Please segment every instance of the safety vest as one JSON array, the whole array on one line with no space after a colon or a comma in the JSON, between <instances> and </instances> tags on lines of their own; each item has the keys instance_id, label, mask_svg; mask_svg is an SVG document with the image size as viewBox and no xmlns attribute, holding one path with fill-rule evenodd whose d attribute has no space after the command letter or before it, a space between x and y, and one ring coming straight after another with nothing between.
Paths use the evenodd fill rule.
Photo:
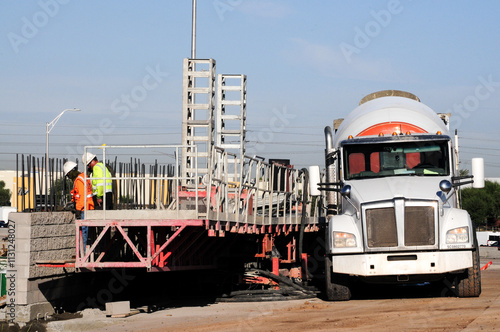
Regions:
<instances>
[{"instance_id":1,"label":"safety vest","mask_svg":"<svg viewBox=\"0 0 500 332\"><path fill-rule=\"evenodd\" d=\"M95 164L92 171L92 178L93 195L99 197L103 197L105 192L112 192L112 178L111 180L112 175L104 164L99 162L99 163ZM104 177L106 177L106 182L104 186Z\"/></svg>"},{"instance_id":2,"label":"safety vest","mask_svg":"<svg viewBox=\"0 0 500 332\"><path fill-rule=\"evenodd\" d=\"M72 197L72 201L75 202L75 206L76 210L83 211L85 204L85 195L87 202L87 210L94 210L94 203L92 198L93 194L92 185L89 179L87 181L86 196L85 193L85 182L84 173L80 173L74 182L74 187L71 193Z\"/></svg>"}]
</instances>

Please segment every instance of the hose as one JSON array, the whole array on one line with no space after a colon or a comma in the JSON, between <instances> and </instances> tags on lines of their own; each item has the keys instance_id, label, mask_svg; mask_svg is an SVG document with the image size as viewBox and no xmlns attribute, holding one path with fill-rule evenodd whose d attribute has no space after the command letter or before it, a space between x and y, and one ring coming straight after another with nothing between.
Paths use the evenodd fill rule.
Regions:
<instances>
[{"instance_id":1,"label":"hose","mask_svg":"<svg viewBox=\"0 0 500 332\"><path fill-rule=\"evenodd\" d=\"M276 301L286 301L303 299L307 299L313 297L313 296L301 293L295 291L293 292L297 294L292 295L288 292L284 291L281 291L280 294L274 293L268 295L254 296L256 295L248 296L239 296L233 297L231 294L231 297L223 297L215 299L218 302L253 302Z\"/></svg>"},{"instance_id":2,"label":"hose","mask_svg":"<svg viewBox=\"0 0 500 332\"><path fill-rule=\"evenodd\" d=\"M291 280L285 277L276 275L268 271L257 269L252 270L257 274L262 275L271 279L275 279L279 282L291 287L306 294L315 296L316 294L313 292L306 289L299 285L298 285Z\"/></svg>"},{"instance_id":3,"label":"hose","mask_svg":"<svg viewBox=\"0 0 500 332\"><path fill-rule=\"evenodd\" d=\"M261 290L263 289L253 290L249 290L235 291L216 300L219 302L251 302L274 301L284 301L302 299L306 299L316 297L316 293L306 289L296 284L291 280L285 277L276 275L268 271L256 269L249 271L250 272L257 275L261 275L277 281L285 286L278 290L273 289Z\"/></svg>"}]
</instances>

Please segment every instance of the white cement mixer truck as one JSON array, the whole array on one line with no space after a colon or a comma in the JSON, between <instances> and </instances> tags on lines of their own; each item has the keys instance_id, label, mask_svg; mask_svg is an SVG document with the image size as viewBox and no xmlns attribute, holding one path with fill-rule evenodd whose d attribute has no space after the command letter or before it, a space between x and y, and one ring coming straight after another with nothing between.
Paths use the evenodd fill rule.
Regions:
<instances>
[{"instance_id":1,"label":"white cement mixer truck","mask_svg":"<svg viewBox=\"0 0 500 332\"><path fill-rule=\"evenodd\" d=\"M477 168L480 177L459 177L458 156L453 139L449 132L449 114L438 114L422 103L416 96L402 91L388 90L374 93L362 99L359 106L344 119L335 120L333 130L329 127L325 128L326 146L326 163L325 180L318 185L325 193L328 207L325 262L326 292L329 300L350 300L354 278L370 283L419 283L445 281L458 297L478 297L481 292L481 284L478 247L472 222L468 213L459 208L457 190L461 185L473 182L476 187L485 183L480 161Z\"/></svg>"}]
</instances>

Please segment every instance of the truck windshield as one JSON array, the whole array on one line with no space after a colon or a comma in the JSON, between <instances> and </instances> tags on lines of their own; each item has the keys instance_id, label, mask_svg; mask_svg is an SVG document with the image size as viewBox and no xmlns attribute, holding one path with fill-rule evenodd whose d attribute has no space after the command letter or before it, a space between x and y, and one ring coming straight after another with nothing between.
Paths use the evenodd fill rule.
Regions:
<instances>
[{"instance_id":1,"label":"truck windshield","mask_svg":"<svg viewBox=\"0 0 500 332\"><path fill-rule=\"evenodd\" d=\"M446 176L450 174L449 166L448 141L445 140L441 141L403 141L380 143L348 144L344 145L343 153L344 157L344 175L346 180L354 179L408 175L425 176Z\"/></svg>"}]
</instances>

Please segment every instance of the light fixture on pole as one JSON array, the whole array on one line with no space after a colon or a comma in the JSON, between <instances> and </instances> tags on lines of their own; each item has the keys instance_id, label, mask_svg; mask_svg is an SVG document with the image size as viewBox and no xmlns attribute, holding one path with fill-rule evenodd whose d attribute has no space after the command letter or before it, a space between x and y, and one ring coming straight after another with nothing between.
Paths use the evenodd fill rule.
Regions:
<instances>
[{"instance_id":1,"label":"light fixture on pole","mask_svg":"<svg viewBox=\"0 0 500 332\"><path fill-rule=\"evenodd\" d=\"M48 170L49 148L49 134L63 114L68 111L80 111L80 109L65 109L55 118L49 123L48 121L46 124L46 144L45 165L45 209L47 212L48 208Z\"/></svg>"}]
</instances>

